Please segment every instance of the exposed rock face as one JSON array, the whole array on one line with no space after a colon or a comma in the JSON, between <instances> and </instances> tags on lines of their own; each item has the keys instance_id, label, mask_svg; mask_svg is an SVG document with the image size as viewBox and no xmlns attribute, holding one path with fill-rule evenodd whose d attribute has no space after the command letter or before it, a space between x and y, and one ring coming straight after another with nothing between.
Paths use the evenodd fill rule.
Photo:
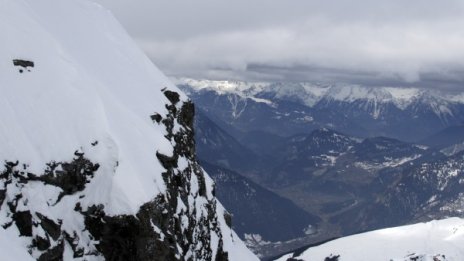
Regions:
<instances>
[{"instance_id":1,"label":"exposed rock face","mask_svg":"<svg viewBox=\"0 0 464 261\"><path fill-rule=\"evenodd\" d=\"M72 247L75 257L81 257L85 254L94 255L93 251L84 251L84 246L80 245L78 235L81 231L68 231L62 227L63 220L59 219L49 218L47 209L37 209L42 207L36 204L35 193L39 191L51 192L45 205L52 207L65 204L61 200L67 200L66 196L75 195L83 190L100 166L91 162L81 154L75 153L76 157L70 162L49 162L43 174L29 173L26 164L20 166L18 162L5 162L5 169L0 176L0 185L3 189L4 198L0 210L3 229L7 229L11 226L16 226L20 236L30 238L29 251L38 260L63 260L64 246L65 240ZM76 207L73 217L78 215L80 209ZM76 206L80 205L77 201Z\"/></svg>"},{"instance_id":2,"label":"exposed rock face","mask_svg":"<svg viewBox=\"0 0 464 261\"><path fill-rule=\"evenodd\" d=\"M99 163L95 163L86 158L84 153L75 152L73 161L67 162L47 162L44 173L30 173L26 165L22 165L18 162L5 162L5 169L0 176L0 212L3 228L17 227L21 236L29 239L28 251L38 260L63 260L66 256L113 260L229 260L229 254L223 249L223 237L218 218L222 218L230 227L230 216L225 212L223 217L218 217L217 205L212 184L196 160L193 135L193 127L194 105L189 101L180 103L177 93L170 91L163 92L172 103L165 105L169 112L157 124L165 125L166 133L165 138L175 143L173 155L155 154L166 170L162 175L167 187L166 194L157 196L142 206L136 215L123 215L111 216L105 213L104 205L93 205L83 209L80 200L84 198L86 185L98 174ZM30 191L30 187L46 187L52 192L46 204L52 208L59 207L71 212L67 216L75 220L49 218L48 209L37 210L37 206L30 206L29 203L34 195ZM177 132L173 131L174 125L178 128ZM82 229L69 229L73 227Z\"/></svg>"},{"instance_id":3,"label":"exposed rock face","mask_svg":"<svg viewBox=\"0 0 464 261\"><path fill-rule=\"evenodd\" d=\"M29 72L32 70L30 69L34 67L34 63L33 61L18 59L14 59L13 62L14 66L19 67L19 68L18 72L23 73L25 69L26 70Z\"/></svg>"},{"instance_id":4,"label":"exposed rock face","mask_svg":"<svg viewBox=\"0 0 464 261\"><path fill-rule=\"evenodd\" d=\"M0 240L0 251L2 260L164 260L257 260L227 224L224 209L214 196L214 183L196 162L193 129L194 106L187 97L151 62L110 13L93 1L4 0L0 9L1 18L15 23L0 23L0 33L10 36L2 43L0 69L0 121ZM20 76L17 70L31 71Z\"/></svg>"}]
</instances>

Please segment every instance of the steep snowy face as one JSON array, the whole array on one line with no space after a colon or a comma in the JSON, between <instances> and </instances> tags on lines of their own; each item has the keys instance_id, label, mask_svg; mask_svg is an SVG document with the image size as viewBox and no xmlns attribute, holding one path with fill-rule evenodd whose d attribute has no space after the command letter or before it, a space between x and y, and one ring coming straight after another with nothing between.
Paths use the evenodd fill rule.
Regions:
<instances>
[{"instance_id":1,"label":"steep snowy face","mask_svg":"<svg viewBox=\"0 0 464 261\"><path fill-rule=\"evenodd\" d=\"M342 238L306 250L301 253L292 254L288 254L278 259L282 261L326 260L333 261L380 261L386 260L399 261L456 261L464 259L464 254L461 247L464 243L464 220L457 218L450 218L442 220L400 227L385 229Z\"/></svg>"},{"instance_id":2,"label":"steep snowy face","mask_svg":"<svg viewBox=\"0 0 464 261\"><path fill-rule=\"evenodd\" d=\"M256 260L255 256L249 251L230 228L230 216L215 198L213 183L196 162L193 135L193 104L149 60L136 46L109 12L94 4L83 0L57 1L5 0L0 2L0 32L4 35L0 52L0 87L2 94L0 98L0 159L4 164L0 171L0 236L11 238L8 243L0 245L2 255L6 253L14 259L26 256L40 260Z\"/></svg>"}]
</instances>

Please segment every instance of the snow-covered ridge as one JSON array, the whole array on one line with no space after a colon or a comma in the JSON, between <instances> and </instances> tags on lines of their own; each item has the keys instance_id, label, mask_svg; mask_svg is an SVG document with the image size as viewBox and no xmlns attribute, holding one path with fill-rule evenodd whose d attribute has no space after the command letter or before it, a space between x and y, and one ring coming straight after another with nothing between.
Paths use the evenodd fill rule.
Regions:
<instances>
[{"instance_id":1,"label":"snow-covered ridge","mask_svg":"<svg viewBox=\"0 0 464 261\"><path fill-rule=\"evenodd\" d=\"M189 260L258 260L231 229L230 217L215 197L213 182L197 163L193 146L193 106L186 95L170 82L151 62L108 11L87 0L54 1L50 0L2 0L0 4L0 31L3 36L0 52L0 145L0 231L2 260L27 260L26 256L41 260ZM9 244L3 244L6 236Z\"/></svg>"},{"instance_id":2,"label":"snow-covered ridge","mask_svg":"<svg viewBox=\"0 0 464 261\"><path fill-rule=\"evenodd\" d=\"M451 218L447 219L399 227L384 229L341 238L309 249L298 255L289 254L277 259L280 261L285 261L291 258L295 258L291 260L322 260L345 261L383 261L387 260L400 261L408 261L412 260L421 261L457 261L464 260L464 252L462 247L464 244L464 220L459 218Z\"/></svg>"},{"instance_id":3,"label":"snow-covered ridge","mask_svg":"<svg viewBox=\"0 0 464 261\"><path fill-rule=\"evenodd\" d=\"M179 85L187 85L196 91L205 90L212 90L220 94L236 94L242 97L251 98L265 94L272 94L276 98L290 98L297 99L308 106L312 107L322 100L329 100L350 102L359 101L367 101L375 103L392 103L397 107L401 109L405 109L414 102L418 100L432 97L436 100L440 100L452 103L464 103L464 93L453 94L445 92L427 90L418 88L382 87L369 87L356 85L340 84L325 84L304 82L298 83L277 83L255 82L230 81L197 80L185 78L178 78L173 81Z\"/></svg>"},{"instance_id":4,"label":"snow-covered ridge","mask_svg":"<svg viewBox=\"0 0 464 261\"><path fill-rule=\"evenodd\" d=\"M259 93L265 90L265 88L268 84L263 82L263 83L258 82L254 83L245 82L237 81L223 81L201 80L197 80L186 78L173 78L172 81L176 84L186 84L191 87L196 91L205 90L213 90L219 94L234 94L239 96L239 97L252 99L257 102L272 104L272 102L266 99L258 98L255 96Z\"/></svg>"}]
</instances>

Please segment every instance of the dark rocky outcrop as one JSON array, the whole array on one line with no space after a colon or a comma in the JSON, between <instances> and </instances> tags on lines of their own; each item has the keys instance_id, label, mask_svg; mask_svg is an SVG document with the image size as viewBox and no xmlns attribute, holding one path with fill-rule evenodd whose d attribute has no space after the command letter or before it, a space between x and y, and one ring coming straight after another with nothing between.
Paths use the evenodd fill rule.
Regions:
<instances>
[{"instance_id":1,"label":"dark rocky outcrop","mask_svg":"<svg viewBox=\"0 0 464 261\"><path fill-rule=\"evenodd\" d=\"M76 158L71 162L58 163L54 162L48 163L44 174L40 176L35 176L34 174L28 173L28 179L41 181L45 184L56 186L62 189L59 199L60 199L65 195L71 195L77 192L85 189L85 185L93 178L95 172L99 169L100 165L97 163L93 163L89 160L83 157L83 154L76 151L75 154Z\"/></svg>"},{"instance_id":2,"label":"dark rocky outcrop","mask_svg":"<svg viewBox=\"0 0 464 261\"><path fill-rule=\"evenodd\" d=\"M180 101L180 97L178 93L176 92L171 91L167 90L166 91L165 89L164 94L174 106L176 104Z\"/></svg>"},{"instance_id":3,"label":"dark rocky outcrop","mask_svg":"<svg viewBox=\"0 0 464 261\"><path fill-rule=\"evenodd\" d=\"M32 216L30 212L31 211L18 211L14 213L13 214L13 220L15 220L16 226L17 226L20 233L20 236L32 236Z\"/></svg>"},{"instance_id":4,"label":"dark rocky outcrop","mask_svg":"<svg viewBox=\"0 0 464 261\"><path fill-rule=\"evenodd\" d=\"M162 118L162 116L160 114L156 113L150 116L152 120L153 121L159 123L161 122Z\"/></svg>"},{"instance_id":5,"label":"dark rocky outcrop","mask_svg":"<svg viewBox=\"0 0 464 261\"><path fill-rule=\"evenodd\" d=\"M340 257L340 255L331 255L327 257L323 260L326 261L338 261Z\"/></svg>"},{"instance_id":6,"label":"dark rocky outcrop","mask_svg":"<svg viewBox=\"0 0 464 261\"><path fill-rule=\"evenodd\" d=\"M19 72L22 73L26 70L30 72L30 68L32 68L34 67L34 63L33 61L18 59L14 59L13 62L14 66L19 67L20 67Z\"/></svg>"},{"instance_id":7,"label":"dark rocky outcrop","mask_svg":"<svg viewBox=\"0 0 464 261\"><path fill-rule=\"evenodd\" d=\"M3 227L17 226L21 236L30 238L29 251L37 260L62 260L66 244L72 249L74 258L90 256L102 257L106 260L136 261L161 260L210 260L225 261L229 259L229 255L223 248L223 238L219 222L220 217L230 227L232 222L230 214L226 213L219 217L217 202L213 195L214 188L207 182L205 174L196 159L193 126L194 106L190 101L180 102L179 93L163 90L170 103L166 105L168 113L163 116L157 113L151 116L155 124L163 124L166 130L165 137L174 144L172 155L165 155L159 152L153 155L154 160L158 159L165 170L162 174L166 187L165 194L153 195L153 199L140 207L136 215L121 215L113 216L106 213L104 205L84 206L81 201L85 196L86 187L99 173L100 163L92 162L82 151L75 151L73 160L66 162L48 162L43 173L33 173L28 170L28 166L17 161L5 162L5 169L0 175L0 211L5 211L11 218ZM37 185L50 186L60 191L56 198L46 203L52 206L59 204L66 198L73 204L70 210L77 220L83 220L84 230L68 230L65 225L66 220L54 219L46 212L25 210L29 200L23 191L27 185L33 183ZM213 250L211 239L214 232L219 245ZM179 164L180 157L188 164L180 169ZM173 131L175 125L180 125L179 131ZM92 147L98 146L99 142L93 142ZM192 204L192 200L201 202ZM195 179L195 187L191 184Z\"/></svg>"},{"instance_id":8,"label":"dark rocky outcrop","mask_svg":"<svg viewBox=\"0 0 464 261\"><path fill-rule=\"evenodd\" d=\"M60 220L53 220L46 216L50 213L45 212L41 213L21 210L28 205L28 198L24 198L22 191L27 184L40 183L44 185L57 187L62 191L52 203L56 204L65 196L74 194L85 189L85 185L93 178L95 173L99 167L98 163L93 163L89 160L81 153L75 153L75 158L69 162L53 162L47 163L45 171L40 176L27 171L27 165L23 165L22 169L18 168L20 162L5 162L5 169L0 175L0 184L4 185L6 189L3 194L8 206L7 216L11 216L11 221L1 225L5 228L15 224L18 229L21 236L31 238L29 249L30 252L37 252L37 260L63 260L64 243L68 241L71 246L75 245L71 237L62 229ZM15 195L10 198L5 196L6 192L8 188L16 190ZM82 256L82 248L75 247L75 256ZM20 200L23 207L19 206ZM0 211L4 205L0 205Z\"/></svg>"},{"instance_id":9,"label":"dark rocky outcrop","mask_svg":"<svg viewBox=\"0 0 464 261\"><path fill-rule=\"evenodd\" d=\"M5 196L6 190L0 190L0 206L4 205L3 204L3 200L4 201L6 194Z\"/></svg>"},{"instance_id":10,"label":"dark rocky outcrop","mask_svg":"<svg viewBox=\"0 0 464 261\"><path fill-rule=\"evenodd\" d=\"M32 61L20 59L14 59L13 62L14 66L19 66L25 68L30 67L34 67L34 62Z\"/></svg>"}]
</instances>

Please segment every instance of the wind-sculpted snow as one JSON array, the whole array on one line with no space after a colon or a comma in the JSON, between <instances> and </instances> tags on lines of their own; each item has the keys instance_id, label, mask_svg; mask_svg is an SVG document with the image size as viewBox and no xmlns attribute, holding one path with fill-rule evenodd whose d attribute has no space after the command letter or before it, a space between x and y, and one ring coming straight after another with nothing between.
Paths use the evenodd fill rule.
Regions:
<instances>
[{"instance_id":1,"label":"wind-sculpted snow","mask_svg":"<svg viewBox=\"0 0 464 261\"><path fill-rule=\"evenodd\" d=\"M230 228L230 217L214 196L214 184L196 161L193 133L194 105L151 63L108 12L95 4L84 0L57 1L7 0L0 3L0 32L4 35L0 52L0 87L2 94L0 98L0 159L3 163L0 172L0 251L7 260L257 260Z\"/></svg>"}]
</instances>

